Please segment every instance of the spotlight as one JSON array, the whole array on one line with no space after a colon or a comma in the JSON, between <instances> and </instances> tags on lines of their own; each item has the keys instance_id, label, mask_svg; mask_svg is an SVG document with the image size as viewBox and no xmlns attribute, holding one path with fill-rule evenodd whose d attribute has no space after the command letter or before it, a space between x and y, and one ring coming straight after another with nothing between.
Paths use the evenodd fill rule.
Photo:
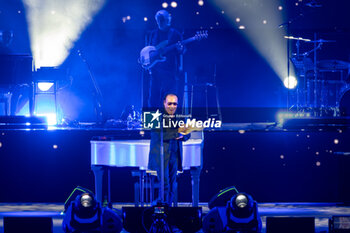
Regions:
<instances>
[{"instance_id":1,"label":"spotlight","mask_svg":"<svg viewBox=\"0 0 350 233\"><path fill-rule=\"evenodd\" d=\"M163 8L167 8L168 7L168 3L167 2L163 2L162 5Z\"/></svg>"},{"instance_id":2,"label":"spotlight","mask_svg":"<svg viewBox=\"0 0 350 233\"><path fill-rule=\"evenodd\" d=\"M37 84L40 91L45 92L49 90L54 84L53 82L38 82L38 84Z\"/></svg>"},{"instance_id":3,"label":"spotlight","mask_svg":"<svg viewBox=\"0 0 350 233\"><path fill-rule=\"evenodd\" d=\"M57 123L57 117L55 113L44 113L40 114L36 113L35 115L39 117L44 117L46 120L47 125L52 126L57 125L58 121Z\"/></svg>"},{"instance_id":4,"label":"spotlight","mask_svg":"<svg viewBox=\"0 0 350 233\"><path fill-rule=\"evenodd\" d=\"M78 39L87 26L91 23L94 17L105 4L105 0L96 0L74 1L66 0L54 1L28 0L23 0L27 19L32 53L35 61L35 67L37 68L49 66L60 66L69 54L70 50ZM53 4L56 8L52 8ZM22 11L18 11L19 15Z\"/></svg>"},{"instance_id":5,"label":"spotlight","mask_svg":"<svg viewBox=\"0 0 350 233\"><path fill-rule=\"evenodd\" d=\"M203 6L204 5L204 1L203 0L199 0L198 3L199 6Z\"/></svg>"},{"instance_id":6,"label":"spotlight","mask_svg":"<svg viewBox=\"0 0 350 233\"><path fill-rule=\"evenodd\" d=\"M120 232L122 229L122 225L120 217L116 213L115 211L107 207L101 207L100 203L97 202L92 193L84 193L76 197L78 198L72 201L67 210L62 225L64 232Z\"/></svg>"},{"instance_id":7,"label":"spotlight","mask_svg":"<svg viewBox=\"0 0 350 233\"><path fill-rule=\"evenodd\" d=\"M283 82L285 87L289 89L293 89L297 86L297 82L298 83L296 78L293 76L288 76L290 77L286 77Z\"/></svg>"},{"instance_id":8,"label":"spotlight","mask_svg":"<svg viewBox=\"0 0 350 233\"><path fill-rule=\"evenodd\" d=\"M250 195L243 193L236 193L227 203L226 207L216 207L211 210L205 217L203 221L203 232L234 232L236 233L241 232L261 232L262 225L260 217L258 213L257 204Z\"/></svg>"},{"instance_id":9,"label":"spotlight","mask_svg":"<svg viewBox=\"0 0 350 233\"><path fill-rule=\"evenodd\" d=\"M176 8L177 7L177 3L178 2L174 1L172 2L171 3L171 7Z\"/></svg>"}]
</instances>

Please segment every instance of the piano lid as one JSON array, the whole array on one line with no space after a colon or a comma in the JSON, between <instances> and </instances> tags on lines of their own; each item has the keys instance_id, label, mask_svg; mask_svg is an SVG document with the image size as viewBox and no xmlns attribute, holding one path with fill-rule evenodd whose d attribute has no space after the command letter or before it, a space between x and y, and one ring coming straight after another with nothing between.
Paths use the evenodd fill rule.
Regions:
<instances>
[{"instance_id":1,"label":"piano lid","mask_svg":"<svg viewBox=\"0 0 350 233\"><path fill-rule=\"evenodd\" d=\"M146 170L148 166L149 150L150 144L150 140L117 140L113 141L91 141L91 165L101 165L117 167L137 167L142 170ZM203 140L199 139L191 139L183 143L183 169L188 169L191 167L196 167L201 166L203 144Z\"/></svg>"}]
</instances>

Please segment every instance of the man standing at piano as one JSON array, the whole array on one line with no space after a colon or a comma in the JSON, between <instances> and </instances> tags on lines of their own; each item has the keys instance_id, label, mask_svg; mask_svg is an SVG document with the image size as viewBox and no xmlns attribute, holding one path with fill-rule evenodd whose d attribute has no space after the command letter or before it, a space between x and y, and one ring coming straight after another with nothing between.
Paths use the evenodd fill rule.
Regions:
<instances>
[{"instance_id":1,"label":"man standing at piano","mask_svg":"<svg viewBox=\"0 0 350 233\"><path fill-rule=\"evenodd\" d=\"M164 124L163 129L154 129L151 134L151 138L149 160L148 169L157 171L158 182L162 181L161 180L161 155L160 151L161 145L161 130L163 130L163 137L164 159L164 200L170 207L174 201L175 206L177 202L177 171L182 169L182 141L186 141L190 138L190 134L184 135L180 134L178 127L169 127L170 122L175 122L176 118L175 114L177 109L178 103L178 97L174 94L167 94L163 101L164 110L161 119L165 120L160 122ZM160 194L157 200L157 202L161 200Z\"/></svg>"},{"instance_id":2,"label":"man standing at piano","mask_svg":"<svg viewBox=\"0 0 350 233\"><path fill-rule=\"evenodd\" d=\"M155 108L161 107L161 100L165 93L176 93L181 100L180 88L179 81L180 74L182 70L182 59L181 57L185 50L183 45L181 44L182 36L179 31L171 27L171 15L165 10L159 10L155 16L158 28L150 33L147 43L148 46L154 46L157 48L157 52L163 57L165 57L165 60L158 60L153 67L149 69L149 77L148 104L147 102L148 107ZM176 45L173 49L167 50L171 45Z\"/></svg>"}]
</instances>

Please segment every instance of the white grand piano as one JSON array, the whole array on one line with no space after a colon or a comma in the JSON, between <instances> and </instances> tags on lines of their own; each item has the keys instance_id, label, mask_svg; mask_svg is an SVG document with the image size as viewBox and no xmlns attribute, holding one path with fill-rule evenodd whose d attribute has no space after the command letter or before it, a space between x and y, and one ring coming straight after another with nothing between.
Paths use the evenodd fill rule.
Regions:
<instances>
[{"instance_id":1,"label":"white grand piano","mask_svg":"<svg viewBox=\"0 0 350 233\"><path fill-rule=\"evenodd\" d=\"M140 169L141 174L145 174L148 166L149 149L150 145L150 140L141 139L143 140L91 140L91 167L95 176L95 193L97 201L101 203L106 203L111 204L110 191L110 169L114 167L131 167ZM192 205L197 208L199 200L199 180L202 163L203 141L203 132L198 132L193 134L190 139L183 143L183 159L182 164L184 170L190 170L192 183ZM144 175L140 175L141 205L143 205Z\"/></svg>"}]
</instances>

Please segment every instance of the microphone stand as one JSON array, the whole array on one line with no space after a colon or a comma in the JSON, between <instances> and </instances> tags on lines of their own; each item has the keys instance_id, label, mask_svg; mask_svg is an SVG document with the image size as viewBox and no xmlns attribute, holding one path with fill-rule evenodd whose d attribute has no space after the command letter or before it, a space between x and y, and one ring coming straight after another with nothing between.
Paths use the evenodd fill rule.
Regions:
<instances>
[{"instance_id":1,"label":"microphone stand","mask_svg":"<svg viewBox=\"0 0 350 233\"><path fill-rule=\"evenodd\" d=\"M160 118L161 119L160 140L160 158L161 162L160 171L161 181L160 190L161 202L164 203L165 203L164 190L164 143L163 141L164 137L163 120L163 113Z\"/></svg>"},{"instance_id":2,"label":"microphone stand","mask_svg":"<svg viewBox=\"0 0 350 233\"><path fill-rule=\"evenodd\" d=\"M158 202L156 206L154 207L153 222L149 231L149 233L171 233L172 231L167 221L168 213L168 207L166 202L165 204L164 195L164 145L163 141L164 137L163 126L163 113L160 117L161 120L160 137L161 140L160 147L161 169L160 170L161 181L160 190L161 202Z\"/></svg>"},{"instance_id":3,"label":"microphone stand","mask_svg":"<svg viewBox=\"0 0 350 233\"><path fill-rule=\"evenodd\" d=\"M97 82L92 73L91 70L90 64L88 63L81 50L77 50L77 52L79 56L82 60L86 66L91 80L94 87L94 91L93 93L95 104L95 109L98 123L102 123L103 120L102 103L103 98L102 93L99 87Z\"/></svg>"}]
</instances>

